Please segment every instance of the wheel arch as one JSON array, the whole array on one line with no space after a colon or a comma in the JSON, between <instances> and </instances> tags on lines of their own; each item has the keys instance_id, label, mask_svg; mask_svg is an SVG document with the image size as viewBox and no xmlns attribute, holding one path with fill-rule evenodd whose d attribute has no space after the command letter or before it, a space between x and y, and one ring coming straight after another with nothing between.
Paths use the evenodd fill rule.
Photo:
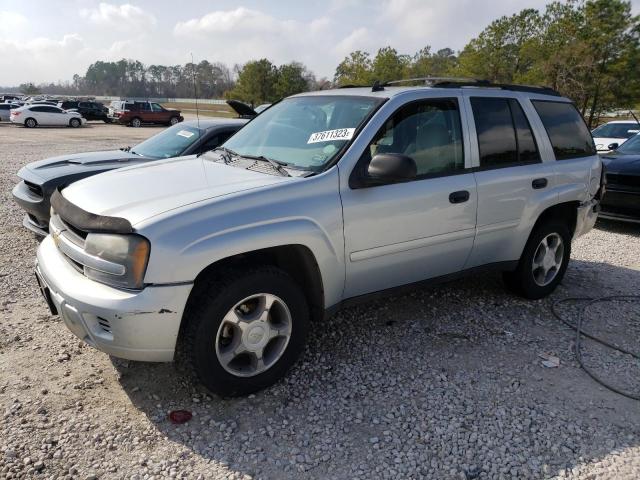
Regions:
<instances>
[{"instance_id":1,"label":"wheel arch","mask_svg":"<svg viewBox=\"0 0 640 480\"><path fill-rule=\"evenodd\" d=\"M290 275L301 287L309 303L311 316L315 320L321 319L324 313L324 286L321 271L313 252L306 245L296 244L289 244L263 248L234 255L216 261L204 267L196 277L193 288L188 301L197 294L199 285L204 284L204 280L213 277L224 274L224 272L233 269L247 269L257 265L268 265L281 269Z\"/></svg>"},{"instance_id":2,"label":"wheel arch","mask_svg":"<svg viewBox=\"0 0 640 480\"><path fill-rule=\"evenodd\" d=\"M529 236L530 239L532 233L541 225L551 220L560 220L566 223L569 229L570 234L573 236L575 232L577 221L577 213L580 202L576 201L569 201L550 206L541 212L534 225Z\"/></svg>"}]
</instances>

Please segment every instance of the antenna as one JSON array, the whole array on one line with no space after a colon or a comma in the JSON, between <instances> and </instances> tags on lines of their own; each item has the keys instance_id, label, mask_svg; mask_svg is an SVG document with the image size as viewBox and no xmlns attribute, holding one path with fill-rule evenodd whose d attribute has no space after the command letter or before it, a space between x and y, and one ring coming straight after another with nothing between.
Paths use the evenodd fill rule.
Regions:
<instances>
[{"instance_id":1,"label":"antenna","mask_svg":"<svg viewBox=\"0 0 640 480\"><path fill-rule=\"evenodd\" d=\"M196 109L197 123L199 134L197 135L200 135L199 111L198 100L197 87L196 82L195 65L194 60L193 53L191 53L192 66L194 66L192 73L193 84Z\"/></svg>"}]
</instances>

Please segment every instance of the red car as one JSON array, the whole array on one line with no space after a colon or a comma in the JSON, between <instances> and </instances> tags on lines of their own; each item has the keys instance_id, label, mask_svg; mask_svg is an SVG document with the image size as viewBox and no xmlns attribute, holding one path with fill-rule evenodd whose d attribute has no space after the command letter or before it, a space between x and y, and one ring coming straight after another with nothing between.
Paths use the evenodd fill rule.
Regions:
<instances>
[{"instance_id":1,"label":"red car","mask_svg":"<svg viewBox=\"0 0 640 480\"><path fill-rule=\"evenodd\" d=\"M159 124L174 125L185 120L181 115L179 110L171 109L166 109L157 103L147 102L124 102L123 109L114 111L112 120L121 124L128 125L134 127L139 127L143 124Z\"/></svg>"}]
</instances>

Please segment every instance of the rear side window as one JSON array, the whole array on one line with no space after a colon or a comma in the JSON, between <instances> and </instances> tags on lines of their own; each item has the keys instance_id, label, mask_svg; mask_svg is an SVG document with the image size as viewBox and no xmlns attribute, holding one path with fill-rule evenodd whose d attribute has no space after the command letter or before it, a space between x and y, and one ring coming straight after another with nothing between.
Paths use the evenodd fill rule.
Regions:
<instances>
[{"instance_id":1,"label":"rear side window","mask_svg":"<svg viewBox=\"0 0 640 480\"><path fill-rule=\"evenodd\" d=\"M583 119L574 105L570 103L549 101L531 100L539 115L548 135L555 154L556 160L562 160L594 155L596 152L592 137Z\"/></svg>"},{"instance_id":2,"label":"rear side window","mask_svg":"<svg viewBox=\"0 0 640 480\"><path fill-rule=\"evenodd\" d=\"M480 164L481 168L497 168L539 162L540 158L531 128L521 107L516 99L475 97L471 100L479 146Z\"/></svg>"}]
</instances>

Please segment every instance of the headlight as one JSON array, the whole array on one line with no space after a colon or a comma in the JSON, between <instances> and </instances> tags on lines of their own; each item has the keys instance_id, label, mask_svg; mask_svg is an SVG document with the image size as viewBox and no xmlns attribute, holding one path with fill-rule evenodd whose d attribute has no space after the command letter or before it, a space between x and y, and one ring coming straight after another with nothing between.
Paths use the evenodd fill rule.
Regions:
<instances>
[{"instance_id":1,"label":"headlight","mask_svg":"<svg viewBox=\"0 0 640 480\"><path fill-rule=\"evenodd\" d=\"M84 274L91 279L114 286L135 289L142 288L150 250L150 245L147 239L138 235L90 234L86 237L84 250L89 255L96 257L104 262L91 267L84 265Z\"/></svg>"}]
</instances>

